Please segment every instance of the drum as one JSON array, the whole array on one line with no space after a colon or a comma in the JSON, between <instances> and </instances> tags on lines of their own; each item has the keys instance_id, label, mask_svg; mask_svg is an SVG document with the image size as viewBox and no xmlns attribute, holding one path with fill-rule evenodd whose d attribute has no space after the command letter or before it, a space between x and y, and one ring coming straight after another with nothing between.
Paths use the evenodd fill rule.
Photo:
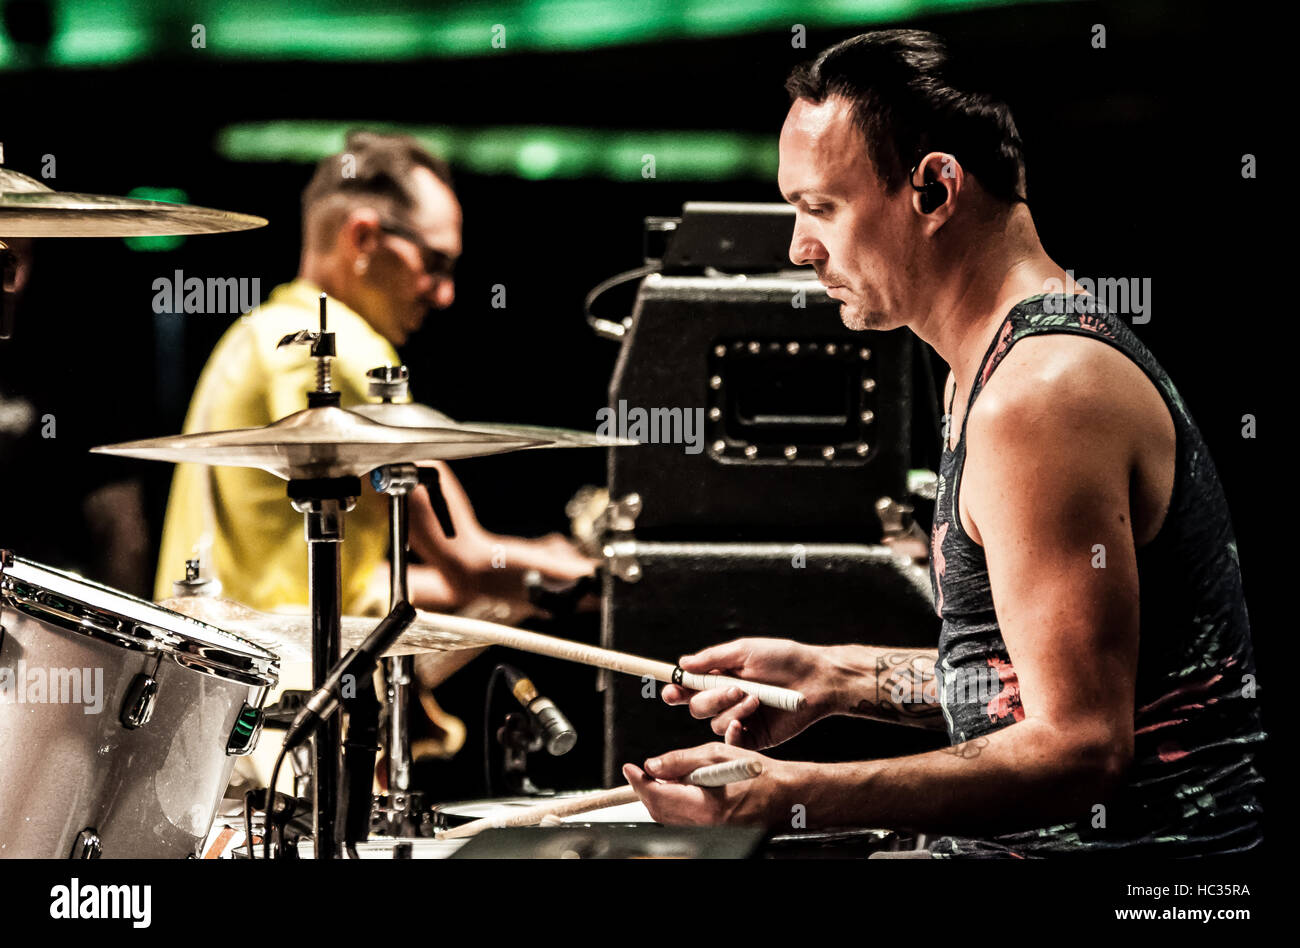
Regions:
<instances>
[{"instance_id":1,"label":"drum","mask_svg":"<svg viewBox=\"0 0 1300 948\"><path fill-rule=\"evenodd\" d=\"M278 680L279 662L275 654L217 628L83 579L0 551L0 857L149 858L195 856L210 827L237 756L248 754L257 743L266 693Z\"/></svg>"}]
</instances>

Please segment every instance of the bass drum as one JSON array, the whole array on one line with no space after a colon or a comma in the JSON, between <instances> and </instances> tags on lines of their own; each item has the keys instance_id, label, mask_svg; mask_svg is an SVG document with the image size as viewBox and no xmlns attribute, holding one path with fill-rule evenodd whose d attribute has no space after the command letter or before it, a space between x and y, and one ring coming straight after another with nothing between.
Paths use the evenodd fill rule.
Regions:
<instances>
[{"instance_id":1,"label":"bass drum","mask_svg":"<svg viewBox=\"0 0 1300 948\"><path fill-rule=\"evenodd\" d=\"M251 752L261 731L262 704L280 674L276 655L225 631L81 578L0 552L0 822L0 857L51 858L182 858L196 854L212 823L236 757Z\"/></svg>"}]
</instances>

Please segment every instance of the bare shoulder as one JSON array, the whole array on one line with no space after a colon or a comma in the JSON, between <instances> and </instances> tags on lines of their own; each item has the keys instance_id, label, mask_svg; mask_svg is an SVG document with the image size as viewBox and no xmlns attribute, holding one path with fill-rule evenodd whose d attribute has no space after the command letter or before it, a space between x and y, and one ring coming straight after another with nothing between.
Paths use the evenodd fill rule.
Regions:
<instances>
[{"instance_id":1,"label":"bare shoulder","mask_svg":"<svg viewBox=\"0 0 1300 948\"><path fill-rule=\"evenodd\" d=\"M971 412L969 428L973 435L990 437L996 442L1023 441L1096 451L1104 440L1110 447L1132 438L1167 437L1172 444L1173 426L1167 407L1155 386L1138 365L1113 346L1101 340L1063 333L1029 337L1018 342L993 374ZM1084 434L1101 437L1080 445Z\"/></svg>"}]
</instances>

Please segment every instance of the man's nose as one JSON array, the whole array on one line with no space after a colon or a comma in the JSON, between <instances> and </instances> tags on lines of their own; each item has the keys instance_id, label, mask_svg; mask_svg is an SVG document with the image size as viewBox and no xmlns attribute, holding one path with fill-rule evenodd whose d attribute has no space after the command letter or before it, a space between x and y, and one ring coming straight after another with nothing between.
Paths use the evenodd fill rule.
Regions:
<instances>
[{"instance_id":1,"label":"man's nose","mask_svg":"<svg viewBox=\"0 0 1300 948\"><path fill-rule=\"evenodd\" d=\"M431 305L438 309L445 309L451 306L455 297L455 284L452 278L446 277L435 279L429 292L425 294Z\"/></svg>"},{"instance_id":2,"label":"man's nose","mask_svg":"<svg viewBox=\"0 0 1300 948\"><path fill-rule=\"evenodd\" d=\"M802 231L800 226L796 224L789 250L789 259L797 266L809 265L818 260L823 260L827 258L825 248L814 238Z\"/></svg>"}]
</instances>

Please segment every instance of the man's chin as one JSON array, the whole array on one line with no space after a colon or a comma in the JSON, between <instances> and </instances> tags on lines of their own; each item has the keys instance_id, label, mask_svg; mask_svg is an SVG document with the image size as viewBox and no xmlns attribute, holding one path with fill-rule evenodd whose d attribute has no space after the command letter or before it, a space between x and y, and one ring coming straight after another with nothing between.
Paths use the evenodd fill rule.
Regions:
<instances>
[{"instance_id":1,"label":"man's chin","mask_svg":"<svg viewBox=\"0 0 1300 948\"><path fill-rule=\"evenodd\" d=\"M843 325L853 331L863 331L871 327L858 306L845 302L841 302L840 311L840 317Z\"/></svg>"},{"instance_id":2,"label":"man's chin","mask_svg":"<svg viewBox=\"0 0 1300 948\"><path fill-rule=\"evenodd\" d=\"M859 306L845 302L841 302L840 317L843 325L853 331L879 330L887 326L888 318L885 313L877 311L864 312Z\"/></svg>"}]
</instances>

